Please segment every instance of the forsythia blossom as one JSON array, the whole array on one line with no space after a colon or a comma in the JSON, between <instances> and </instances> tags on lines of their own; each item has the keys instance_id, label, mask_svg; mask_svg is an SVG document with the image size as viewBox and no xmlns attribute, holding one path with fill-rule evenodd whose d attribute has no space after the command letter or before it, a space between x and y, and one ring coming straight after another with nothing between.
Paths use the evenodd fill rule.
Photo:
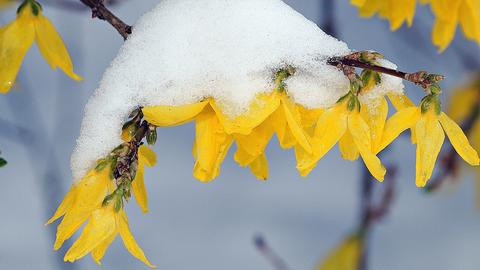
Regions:
<instances>
[{"instance_id":1,"label":"forsythia blossom","mask_svg":"<svg viewBox=\"0 0 480 270\"><path fill-rule=\"evenodd\" d=\"M317 162L338 142L342 158L349 160L362 159L373 176L381 182L386 172L377 154L388 145L402 132L408 128L412 129L412 142L417 144L417 185L423 187L432 174L434 164L446 133L458 153L470 164L479 165L478 154L471 146L460 128L440 110L438 96L439 88L431 87L431 92L417 108L406 96L390 94L369 100L367 95L382 79L376 71L365 71L351 79L349 92L329 108L306 108L292 101L284 80L295 73L295 68L288 66L277 71L272 91L258 94L243 114L231 117L224 113L221 106L212 98L206 98L196 103L176 106L150 106L137 109L130 116L131 120L124 124L121 137L125 142L112 151L110 155L101 160L79 183L73 185L49 223L58 218L64 216L58 227L55 249L59 248L84 222L89 221L82 234L66 254L65 260L74 261L90 253L98 263L113 239L119 233L131 254L151 266L143 253L131 236L123 206L124 200L128 200L131 191L144 212L148 211L146 190L143 179L144 166L154 166L156 159L155 154L140 142L145 137L150 145L156 142L156 127L166 127L180 125L191 121L195 122L196 132L192 152L195 159L193 175L202 182L211 181L219 175L221 165L233 142L237 147L234 160L242 166L247 166L257 178L264 180L268 178L268 162L264 152L269 141L275 133L282 148L294 148L297 161L297 168L302 176L306 176L315 167ZM355 260L358 256L360 240L352 237L337 252L348 254ZM387 121L388 109L387 96L398 112ZM336 260L332 259L329 267L320 269L335 269Z\"/></svg>"},{"instance_id":2,"label":"forsythia blossom","mask_svg":"<svg viewBox=\"0 0 480 270\"><path fill-rule=\"evenodd\" d=\"M363 250L362 251L363 235L352 235L341 242L339 246L332 250L328 256L321 263L317 265L316 270L355 270L359 269L360 261Z\"/></svg>"},{"instance_id":3,"label":"forsythia blossom","mask_svg":"<svg viewBox=\"0 0 480 270\"><path fill-rule=\"evenodd\" d=\"M80 227L83 223L88 222L79 238L74 243L65 256L64 260L72 262L90 253L95 261L99 263L109 246L118 234L121 237L127 250L134 256L149 266L154 267L147 259L142 250L137 244L130 231L127 218L123 206L122 193L126 189L117 189L112 177L111 160L99 161L98 166L92 170L80 181L72 186L53 216L47 223L48 224L63 216L62 222L58 225L54 249L58 250L66 240L70 238ZM155 154L145 146L141 146L138 151L139 161L137 174L131 188L136 199L143 211L148 211L147 200L143 177L144 165L153 166L156 161Z\"/></svg>"},{"instance_id":4,"label":"forsythia blossom","mask_svg":"<svg viewBox=\"0 0 480 270\"><path fill-rule=\"evenodd\" d=\"M51 67L53 69L59 68L74 80L81 80L82 78L73 72L73 65L69 55L61 38L50 21L42 14L42 8L40 4L34 0L25 0L18 9L16 19L8 24L0 28L0 93L7 93L14 83L24 57L34 41L35 41L40 51Z\"/></svg>"},{"instance_id":5,"label":"forsythia blossom","mask_svg":"<svg viewBox=\"0 0 480 270\"><path fill-rule=\"evenodd\" d=\"M419 0L423 4L430 4L432 10L435 16L435 21L432 32L432 43L437 46L440 51L444 51L453 40L458 25L460 25L466 38L475 41L480 45L480 0ZM370 17L378 13L380 17L390 21L391 29L393 31L397 30L406 21L408 26L412 26L417 0L396 1L378 0L351 0L351 3L359 8L360 17Z\"/></svg>"},{"instance_id":6,"label":"forsythia blossom","mask_svg":"<svg viewBox=\"0 0 480 270\"><path fill-rule=\"evenodd\" d=\"M432 174L435 163L442 146L446 133L451 143L459 155L468 163L473 166L479 166L479 159L477 151L470 145L466 136L458 125L442 111L438 95L434 93L424 98L419 107L414 106L403 109L398 112L390 118L385 127L384 136L380 148L382 149L397 137L404 129L415 127L416 141L417 145L416 156L416 182L417 186L421 187L425 186Z\"/></svg>"}]
</instances>

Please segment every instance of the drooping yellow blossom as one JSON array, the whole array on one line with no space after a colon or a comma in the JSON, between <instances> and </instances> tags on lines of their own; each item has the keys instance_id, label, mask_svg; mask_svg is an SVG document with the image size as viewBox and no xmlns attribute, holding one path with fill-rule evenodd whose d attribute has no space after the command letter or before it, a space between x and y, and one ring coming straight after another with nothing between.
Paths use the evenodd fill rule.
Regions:
<instances>
[{"instance_id":1,"label":"drooping yellow blossom","mask_svg":"<svg viewBox=\"0 0 480 270\"><path fill-rule=\"evenodd\" d=\"M435 17L435 21L432 32L432 41L442 52L446 49L453 39L458 25L460 25L464 34L467 39L475 41L480 44L480 0L419 0L423 4L430 4ZM360 17L370 17L378 13L380 17L389 20L392 32L396 30L406 21L409 26L412 24L415 12L416 4L416 0L395 1L393 0L351 0L351 3L359 8Z\"/></svg>"},{"instance_id":2,"label":"drooping yellow blossom","mask_svg":"<svg viewBox=\"0 0 480 270\"><path fill-rule=\"evenodd\" d=\"M307 175L317 162L321 158L338 142L342 139L342 155L347 158L351 159L357 156L356 152L351 151L351 149L357 149L365 164L371 173L377 180L382 181L386 172L384 167L372 151L372 141L370 128L366 121L362 118L360 111L360 104L356 96L350 93L340 99L335 106L329 109L321 115L318 121L311 141L313 150L312 154L303 152L302 149L297 148L297 167L302 175Z\"/></svg>"},{"instance_id":3,"label":"drooping yellow blossom","mask_svg":"<svg viewBox=\"0 0 480 270\"><path fill-rule=\"evenodd\" d=\"M412 25L415 12L416 4L416 0L393 1L389 0L351 0L352 5L357 6L359 9L360 16L365 17L370 17L378 13L381 18L386 19L390 21L390 27L392 31L394 31L401 27L404 22L407 22L408 26Z\"/></svg>"},{"instance_id":4,"label":"drooping yellow blossom","mask_svg":"<svg viewBox=\"0 0 480 270\"><path fill-rule=\"evenodd\" d=\"M0 28L0 93L7 93L14 83L24 57L28 50L35 41L40 51L51 67L53 69L59 68L72 78L76 80L81 80L82 78L73 72L73 65L69 55L61 38L50 21L42 14L42 9L39 3L33 0L25 0L19 9L16 19L3 27Z\"/></svg>"},{"instance_id":5,"label":"drooping yellow blossom","mask_svg":"<svg viewBox=\"0 0 480 270\"><path fill-rule=\"evenodd\" d=\"M57 250L61 247L65 240L69 239L87 220L89 221L83 230L82 234L74 243L65 256L64 260L72 262L81 258L90 252L97 263L99 263L107 248L119 233L128 251L134 256L149 266L154 267L147 259L141 249L135 241L128 226L128 221L121 202L113 200L105 202L106 197L115 190L115 185L110 176L111 171L110 166L104 166L104 168L97 168L93 169L82 179L77 183L73 184L71 188L54 214L47 224L51 223L63 216L62 222L58 225L54 249ZM139 179L143 179L143 165L154 165L154 156L152 156L149 149L141 147L141 151L138 171L142 173L135 178L134 182ZM146 200L146 195L142 183L135 188L132 183L136 198L143 209L147 209Z\"/></svg>"},{"instance_id":6,"label":"drooping yellow blossom","mask_svg":"<svg viewBox=\"0 0 480 270\"><path fill-rule=\"evenodd\" d=\"M408 128L415 127L417 147L416 154L416 182L417 186L421 187L425 186L428 180L432 176L434 166L444 140L446 133L451 143L459 155L468 163L474 166L479 165L479 159L478 154L470 144L467 138L459 126L450 118L440 110L440 103L437 95L431 95L424 99L419 107L409 107L399 111L388 120L385 129L380 150L384 148L398 136L402 132Z\"/></svg>"},{"instance_id":7,"label":"drooping yellow blossom","mask_svg":"<svg viewBox=\"0 0 480 270\"><path fill-rule=\"evenodd\" d=\"M268 175L268 163L264 153L265 147L275 132L283 148L290 148L296 145L308 153L312 152L308 134L303 128L302 120L311 114L318 115L321 110L308 110L292 102L283 89L276 89L270 93L259 94L246 112L233 118L223 113L221 107L212 99L208 99L195 104L180 106L158 106L146 107L142 110L146 121L154 125L161 127L179 125L194 120L196 124L196 134L192 152L196 160L193 173L196 178L202 181L209 181L218 176L221 164L232 143L236 141L237 149L235 160L242 166L249 166L253 174L260 179L266 179ZM302 116L301 111L306 113Z\"/></svg>"},{"instance_id":8,"label":"drooping yellow blossom","mask_svg":"<svg viewBox=\"0 0 480 270\"><path fill-rule=\"evenodd\" d=\"M127 217L123 209L116 210L113 205L113 201L108 204L93 211L88 222L79 238L77 240L67 252L64 259L66 261L73 262L83 257L89 253L91 253L94 260L99 264L105 253L108 247L119 234L127 250L135 257L146 264L148 266L154 268L155 266L150 263L146 257L143 251L136 242L130 230Z\"/></svg>"},{"instance_id":9,"label":"drooping yellow blossom","mask_svg":"<svg viewBox=\"0 0 480 270\"><path fill-rule=\"evenodd\" d=\"M135 198L144 213L148 212L148 198L146 189L144 181L144 172L145 166L152 167L156 164L156 155L151 149L144 145L141 145L138 150L138 167L135 178L132 182L132 190Z\"/></svg>"},{"instance_id":10,"label":"drooping yellow blossom","mask_svg":"<svg viewBox=\"0 0 480 270\"><path fill-rule=\"evenodd\" d=\"M318 270L358 270L362 253L362 246L363 238L358 235L352 235L345 239L339 246L332 250L325 260L319 263L315 269Z\"/></svg>"}]
</instances>

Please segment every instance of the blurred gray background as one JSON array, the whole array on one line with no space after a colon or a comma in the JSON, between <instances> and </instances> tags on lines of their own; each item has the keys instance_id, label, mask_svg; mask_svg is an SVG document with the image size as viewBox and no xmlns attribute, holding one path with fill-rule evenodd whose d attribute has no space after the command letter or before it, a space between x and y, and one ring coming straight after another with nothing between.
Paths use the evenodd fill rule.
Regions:
<instances>
[{"instance_id":1,"label":"blurred gray background","mask_svg":"<svg viewBox=\"0 0 480 270\"><path fill-rule=\"evenodd\" d=\"M145 179L150 198L150 213L143 215L135 203L130 203L127 209L132 231L149 258L160 269L178 270L193 269L271 269L270 265L254 247L252 237L260 232L293 270L309 270L357 224L360 200L359 193L362 163L341 160L337 148L328 154L308 178L298 177L293 152L280 150L275 138L267 149L270 166L270 179L266 182L257 181L249 172L233 163L232 150L223 165L221 176L212 183L203 184L193 179L191 149L194 133L193 124L183 126L159 130L159 140L155 148L158 158L158 165L146 171ZM61 200L72 182L69 161L80 126L84 106L110 62L124 41L108 23L90 19L90 11L66 11L45 3L43 13L52 20L66 43L77 71L85 80L79 83L71 80L59 71L52 72L34 45L27 55L18 77L16 90L0 98L0 150L9 163L7 167L0 169L0 269L148 269L124 249L122 242L118 238L108 250L101 267L95 265L89 256L73 265L61 262L66 248L57 253L52 250L55 225L47 228L43 225ZM480 269L480 214L474 205L474 188L472 174L465 174L465 181L429 196L414 186L414 148L405 136L392 146L392 151L383 158L384 163L398 163L400 174L397 180L397 197L390 214L373 232L369 257L371 270L415 269ZM443 86L448 89L462 81L472 70L479 69L479 48L472 42L465 41L460 33L445 53L439 55L429 41L433 19L429 7L419 6L412 29L405 27L391 34L387 22L377 18L365 20L358 17L356 9L345 0L289 0L285 1L308 18L322 25L330 14L337 37L347 42L352 49L372 49L383 53L406 71L427 70L448 76ZM130 25L140 16L157 4L160 0L129 0L110 8ZM0 21L3 25L14 17L14 7L0 12ZM422 92L407 83L408 94L418 102ZM323 10L327 1L334 4L334 9Z\"/></svg>"}]
</instances>

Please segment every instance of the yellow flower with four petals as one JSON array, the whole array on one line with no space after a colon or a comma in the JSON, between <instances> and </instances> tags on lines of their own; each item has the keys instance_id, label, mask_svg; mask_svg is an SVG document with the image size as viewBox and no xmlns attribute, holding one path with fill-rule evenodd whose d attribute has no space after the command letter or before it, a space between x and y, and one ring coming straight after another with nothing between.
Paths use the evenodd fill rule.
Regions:
<instances>
[{"instance_id":1,"label":"yellow flower with four petals","mask_svg":"<svg viewBox=\"0 0 480 270\"><path fill-rule=\"evenodd\" d=\"M25 0L18 10L16 19L8 24L0 28L0 93L7 93L11 88L15 81L18 72L23 61L25 55L33 43L35 41L41 53L53 70L59 68L74 80L81 80L82 78L73 72L73 65L67 50L61 38L53 25L42 13L42 8L40 4L34 0Z\"/></svg>"}]
</instances>

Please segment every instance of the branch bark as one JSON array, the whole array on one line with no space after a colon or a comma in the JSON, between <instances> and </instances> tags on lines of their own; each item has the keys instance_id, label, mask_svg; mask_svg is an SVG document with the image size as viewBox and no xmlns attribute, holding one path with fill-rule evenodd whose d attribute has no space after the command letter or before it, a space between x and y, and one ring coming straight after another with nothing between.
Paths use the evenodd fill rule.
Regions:
<instances>
[{"instance_id":1,"label":"branch bark","mask_svg":"<svg viewBox=\"0 0 480 270\"><path fill-rule=\"evenodd\" d=\"M80 0L82 3L90 8L92 12L92 18L97 18L106 21L114 27L122 37L126 40L128 36L132 33L132 27L124 22L110 11L104 4L104 0Z\"/></svg>"}]
</instances>

